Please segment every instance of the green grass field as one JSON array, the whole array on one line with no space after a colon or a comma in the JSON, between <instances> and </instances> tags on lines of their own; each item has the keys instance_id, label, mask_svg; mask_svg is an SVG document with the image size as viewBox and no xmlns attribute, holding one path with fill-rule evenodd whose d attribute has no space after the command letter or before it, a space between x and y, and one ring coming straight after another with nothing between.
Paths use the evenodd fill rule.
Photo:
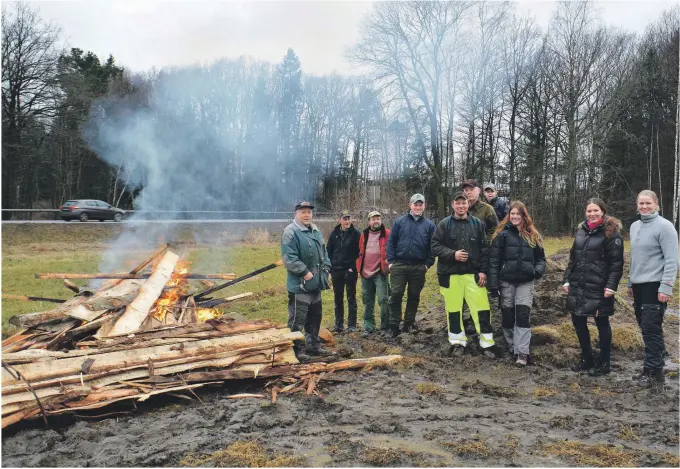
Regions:
<instances>
[{"instance_id":1,"label":"green grass field","mask_svg":"<svg viewBox=\"0 0 680 469\"><path fill-rule=\"evenodd\" d=\"M4 225L2 235L2 292L7 294L26 295L68 299L71 295L60 280L41 280L34 277L35 272L71 272L92 273L98 271L103 254L109 246L112 234L107 228L95 225L85 230L75 225L66 229L58 225L44 225L40 227L21 228L16 225ZM183 249L185 258L191 263L191 271L197 273L233 272L241 275L276 261L280 256L279 244L272 242L264 242L260 232L256 243L241 242L227 246L196 246ZM245 292L253 292L254 296L229 304L224 308L226 312L234 311L251 318L269 318L285 323L287 316L287 298L285 286L285 270L280 267L217 293L214 296L229 296ZM8 324L8 319L15 314L53 309L55 303L33 302L2 299L2 334L11 333L12 326ZM441 301L435 270L430 269L426 286L421 296L421 309L427 309ZM323 295L324 325L331 326L333 322L333 291L325 291ZM547 255L569 246L569 238L548 238L545 242ZM132 266L148 253L141 250L129 254L126 264ZM360 291L358 297L360 322L363 309ZM197 282L191 282L196 289L204 288ZM84 285L86 281L75 282Z\"/></svg>"}]
</instances>

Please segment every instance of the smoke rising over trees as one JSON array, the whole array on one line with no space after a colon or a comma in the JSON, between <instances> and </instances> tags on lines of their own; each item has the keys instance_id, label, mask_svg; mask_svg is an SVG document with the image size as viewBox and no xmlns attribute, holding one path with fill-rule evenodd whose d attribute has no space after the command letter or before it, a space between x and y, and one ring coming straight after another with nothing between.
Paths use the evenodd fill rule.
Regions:
<instances>
[{"instance_id":1,"label":"smoke rising over trees","mask_svg":"<svg viewBox=\"0 0 680 469\"><path fill-rule=\"evenodd\" d=\"M244 57L222 59L210 64L150 71L134 76L110 56L104 62L90 51L60 49L61 31L23 3L2 7L3 75L2 100L3 208L57 207L68 198L99 198L119 207L152 210L231 210L290 211L295 201L306 198L331 211L341 206L358 210L372 207L404 211L410 192L424 192L433 216L445 216L452 192L468 176L496 184L502 194L525 201L544 232L568 232L581 217L586 198L598 195L608 203L612 212L631 222L636 192L647 187L661 194L663 215L678 222L677 138L680 8L670 9L640 36L604 26L591 2L564 2L558 6L549 28L541 30L531 18L518 16L512 3L462 2L378 2L364 20L357 44L346 53L356 67L352 74L316 76L305 72L304 63L293 50L282 47L280 63L271 64Z\"/></svg>"}]
</instances>

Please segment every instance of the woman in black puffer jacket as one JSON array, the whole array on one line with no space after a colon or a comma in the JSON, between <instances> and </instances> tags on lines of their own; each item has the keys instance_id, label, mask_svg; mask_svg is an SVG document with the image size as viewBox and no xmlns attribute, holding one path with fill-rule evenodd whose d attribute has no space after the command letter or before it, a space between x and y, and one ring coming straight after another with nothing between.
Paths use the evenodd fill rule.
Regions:
<instances>
[{"instance_id":1,"label":"woman in black puffer jacket","mask_svg":"<svg viewBox=\"0 0 680 469\"><path fill-rule=\"evenodd\" d=\"M524 366L531 362L530 351L531 330L530 321L530 313L533 301L534 289L534 281L544 275L546 261L541 236L535 228L532 220L523 202L514 201L510 205L509 214L501 222L494 235L491 248L489 284L490 295L495 298L500 292L503 331L510 353L517 357L517 365Z\"/></svg>"},{"instance_id":2,"label":"woman in black puffer jacket","mask_svg":"<svg viewBox=\"0 0 680 469\"><path fill-rule=\"evenodd\" d=\"M572 314L572 320L581 348L581 361L571 369L576 372L587 371L590 376L601 376L610 372L610 363L612 335L608 317L614 313L614 297L623 274L624 252L623 240L620 234L621 222L617 219L606 215L606 205L599 199L589 199L586 208L586 220L579 225L570 253L570 258L564 277L564 290L567 294L567 308ZM587 317L594 317L599 334L600 352L598 360L594 360L587 323Z\"/></svg>"}]
</instances>

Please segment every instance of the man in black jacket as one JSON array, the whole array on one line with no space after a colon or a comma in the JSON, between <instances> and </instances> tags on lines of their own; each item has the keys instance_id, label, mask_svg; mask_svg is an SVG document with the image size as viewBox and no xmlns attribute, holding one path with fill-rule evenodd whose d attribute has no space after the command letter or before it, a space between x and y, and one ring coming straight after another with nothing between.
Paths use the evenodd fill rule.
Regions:
<instances>
[{"instance_id":1,"label":"man in black jacket","mask_svg":"<svg viewBox=\"0 0 680 469\"><path fill-rule=\"evenodd\" d=\"M467 344L462 314L463 302L467 303L485 356L492 358L496 356L490 349L494 344L488 296L485 286L489 269L489 249L484 222L469 213L469 202L464 192L457 192L454 196L452 204L454 214L446 218L439 223L432 238L432 252L438 259L437 271L441 292L444 298L447 315L448 337L455 357L462 355Z\"/></svg>"},{"instance_id":2,"label":"man in black jacket","mask_svg":"<svg viewBox=\"0 0 680 469\"><path fill-rule=\"evenodd\" d=\"M334 292L335 314L335 325L332 329L332 332L340 333L344 331L344 295L346 289L348 306L347 329L348 333L356 331L357 314L356 287L358 275L356 271L356 260L359 256L359 241L362 234L353 226L350 211L344 210L339 217L339 223L330 234L327 245L327 249L331 262L331 276Z\"/></svg>"}]
</instances>

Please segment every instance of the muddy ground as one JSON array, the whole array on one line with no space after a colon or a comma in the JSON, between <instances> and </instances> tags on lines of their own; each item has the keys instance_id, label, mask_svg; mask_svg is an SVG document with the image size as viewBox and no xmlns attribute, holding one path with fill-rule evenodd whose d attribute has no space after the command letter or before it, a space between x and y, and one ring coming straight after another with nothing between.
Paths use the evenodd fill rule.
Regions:
<instances>
[{"instance_id":1,"label":"muddy ground","mask_svg":"<svg viewBox=\"0 0 680 469\"><path fill-rule=\"evenodd\" d=\"M642 345L632 314L622 303L613 319L614 339L613 374L599 379L573 373L567 368L578 356L577 345L559 292L560 274L554 271L539 285L532 322L536 327L534 351L536 365L519 369L504 354L501 334L497 338L499 359L482 358L472 346L461 359L448 358L443 310L435 307L418 316L419 331L393 340L363 339L359 333L338 336L337 349L354 357L399 353L409 358L393 368L334 374L344 382L320 383L324 398L300 395L280 396L276 405L260 399L226 400L225 394L261 391L263 382L241 382L205 389L199 393L202 402L168 398L103 410L122 413L106 418L85 415L51 421L49 430L39 421L14 427L2 435L2 466L475 466L678 466L679 433L678 416L678 317L669 315L664 327L670 355L666 389L662 395L635 388L631 377L641 365ZM496 330L500 331L499 316L495 315Z\"/></svg>"}]
</instances>

